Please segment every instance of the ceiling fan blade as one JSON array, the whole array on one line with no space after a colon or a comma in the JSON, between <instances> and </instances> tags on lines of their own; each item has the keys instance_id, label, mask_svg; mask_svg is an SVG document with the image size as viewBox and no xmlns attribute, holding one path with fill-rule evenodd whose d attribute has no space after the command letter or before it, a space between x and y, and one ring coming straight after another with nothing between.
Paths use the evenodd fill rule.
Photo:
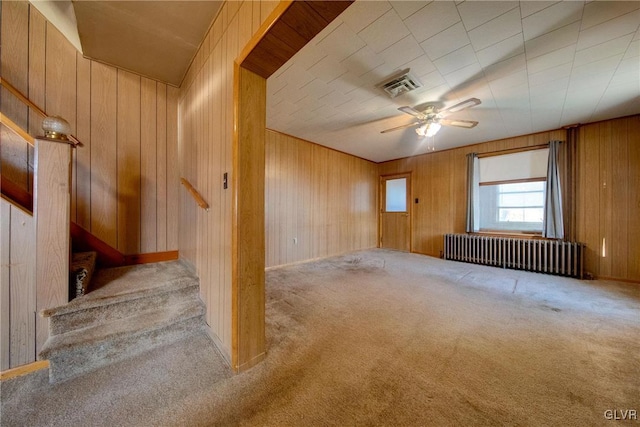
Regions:
<instances>
[{"instance_id":1,"label":"ceiling fan blade","mask_svg":"<svg viewBox=\"0 0 640 427\"><path fill-rule=\"evenodd\" d=\"M440 110L440 114L445 113L445 114L457 112L477 105L481 104L481 101L477 98L471 98L464 101L447 108Z\"/></svg>"},{"instance_id":2,"label":"ceiling fan blade","mask_svg":"<svg viewBox=\"0 0 640 427\"><path fill-rule=\"evenodd\" d=\"M420 122L415 122L410 124L399 126L381 131L380 133L386 133L401 129L406 128L412 127L420 124Z\"/></svg>"},{"instance_id":3,"label":"ceiling fan blade","mask_svg":"<svg viewBox=\"0 0 640 427\"><path fill-rule=\"evenodd\" d=\"M399 108L398 109L398 110L411 115L415 117L423 119L424 115L424 114L417 110L409 106L404 106Z\"/></svg>"},{"instance_id":4,"label":"ceiling fan blade","mask_svg":"<svg viewBox=\"0 0 640 427\"><path fill-rule=\"evenodd\" d=\"M462 120L448 119L440 119L439 121L442 125L466 128L472 128L476 126L479 122L475 121Z\"/></svg>"}]
</instances>

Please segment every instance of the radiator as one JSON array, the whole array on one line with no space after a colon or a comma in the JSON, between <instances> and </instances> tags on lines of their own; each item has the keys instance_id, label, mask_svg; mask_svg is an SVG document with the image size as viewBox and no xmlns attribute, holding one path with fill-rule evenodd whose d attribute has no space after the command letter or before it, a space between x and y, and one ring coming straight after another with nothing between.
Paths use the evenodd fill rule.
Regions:
<instances>
[{"instance_id":1,"label":"radiator","mask_svg":"<svg viewBox=\"0 0 640 427\"><path fill-rule=\"evenodd\" d=\"M462 234L444 234L444 259L515 269L580 278L583 279L583 257L584 247L583 243L551 240L523 239Z\"/></svg>"}]
</instances>

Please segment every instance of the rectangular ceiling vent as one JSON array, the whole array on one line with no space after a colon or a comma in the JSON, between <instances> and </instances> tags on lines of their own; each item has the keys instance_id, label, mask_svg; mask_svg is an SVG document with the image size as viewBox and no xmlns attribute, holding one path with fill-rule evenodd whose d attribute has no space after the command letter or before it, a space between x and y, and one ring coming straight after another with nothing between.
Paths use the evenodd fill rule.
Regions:
<instances>
[{"instance_id":1,"label":"rectangular ceiling vent","mask_svg":"<svg viewBox=\"0 0 640 427\"><path fill-rule=\"evenodd\" d=\"M379 84L378 86L382 89L392 98L396 97L421 87L422 85L417 78L410 74L410 69L407 69L395 75L389 80Z\"/></svg>"}]
</instances>

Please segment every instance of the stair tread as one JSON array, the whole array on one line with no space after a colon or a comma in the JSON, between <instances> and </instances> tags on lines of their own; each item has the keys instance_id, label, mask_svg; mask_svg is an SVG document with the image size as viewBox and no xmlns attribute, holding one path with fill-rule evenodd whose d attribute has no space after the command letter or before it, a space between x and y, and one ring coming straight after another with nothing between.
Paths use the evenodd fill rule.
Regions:
<instances>
[{"instance_id":1,"label":"stair tread","mask_svg":"<svg viewBox=\"0 0 640 427\"><path fill-rule=\"evenodd\" d=\"M89 327L74 330L61 334L50 336L39 355L44 358L48 358L52 354L85 343L92 342L96 343L122 335L131 335L159 329L177 322L205 314L204 304L198 299L193 299L168 307L164 307L147 311L139 314Z\"/></svg>"},{"instance_id":2,"label":"stair tread","mask_svg":"<svg viewBox=\"0 0 640 427\"><path fill-rule=\"evenodd\" d=\"M65 305L41 311L42 316L49 317L116 303L146 297L151 295L174 291L187 287L200 285L197 276L181 261L168 261L163 262L105 269L99 271L94 274L92 281L97 289L87 294L77 298Z\"/></svg>"}]
</instances>

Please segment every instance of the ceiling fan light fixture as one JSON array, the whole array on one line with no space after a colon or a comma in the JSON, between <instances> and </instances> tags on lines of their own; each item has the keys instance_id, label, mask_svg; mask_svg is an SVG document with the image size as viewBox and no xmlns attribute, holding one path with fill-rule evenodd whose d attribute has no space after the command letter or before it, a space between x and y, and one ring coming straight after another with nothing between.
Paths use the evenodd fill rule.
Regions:
<instances>
[{"instance_id":1,"label":"ceiling fan light fixture","mask_svg":"<svg viewBox=\"0 0 640 427\"><path fill-rule=\"evenodd\" d=\"M424 124L414 130L420 136L426 136L428 125L429 124Z\"/></svg>"},{"instance_id":2,"label":"ceiling fan light fixture","mask_svg":"<svg viewBox=\"0 0 640 427\"><path fill-rule=\"evenodd\" d=\"M441 126L441 124L436 122L431 122L427 127L426 131L425 136L430 137L435 136L438 131L440 130Z\"/></svg>"}]
</instances>

